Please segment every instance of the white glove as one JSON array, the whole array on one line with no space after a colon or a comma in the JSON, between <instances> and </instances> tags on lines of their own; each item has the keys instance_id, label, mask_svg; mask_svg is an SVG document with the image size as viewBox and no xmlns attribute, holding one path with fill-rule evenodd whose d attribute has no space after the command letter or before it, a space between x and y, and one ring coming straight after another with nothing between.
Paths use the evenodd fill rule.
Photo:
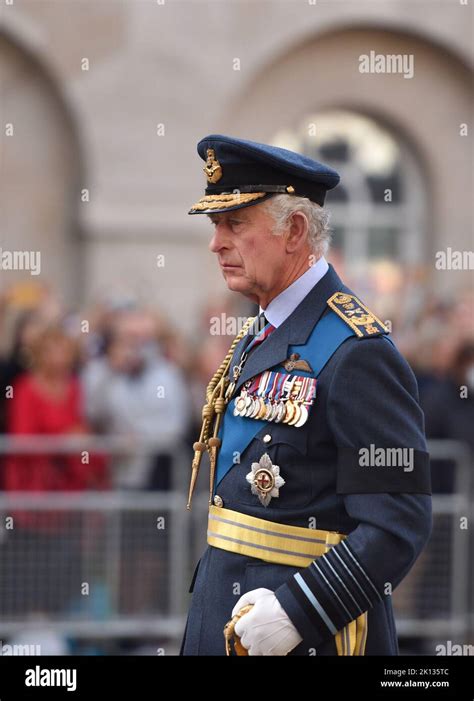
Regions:
<instances>
[{"instance_id":1,"label":"white glove","mask_svg":"<svg viewBox=\"0 0 474 701\"><path fill-rule=\"evenodd\" d=\"M241 617L235 626L235 633L240 637L242 645L246 648L251 656L261 655L270 656L282 656L286 655L301 642L302 638L275 596L271 590L264 588L259 588L246 593L239 599L232 612L232 616L236 615L240 609L249 604L254 604L252 609L246 614Z\"/></svg>"}]
</instances>

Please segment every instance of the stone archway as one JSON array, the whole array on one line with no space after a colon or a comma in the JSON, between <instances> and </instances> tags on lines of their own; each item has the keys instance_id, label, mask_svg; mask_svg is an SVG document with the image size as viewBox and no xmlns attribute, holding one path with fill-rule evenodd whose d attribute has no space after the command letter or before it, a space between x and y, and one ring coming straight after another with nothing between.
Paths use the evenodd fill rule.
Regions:
<instances>
[{"instance_id":1,"label":"stone archway","mask_svg":"<svg viewBox=\"0 0 474 701\"><path fill-rule=\"evenodd\" d=\"M1 137L0 186L0 245L4 251L40 252L40 274L31 276L31 270L2 270L0 274L0 290L22 280L41 282L51 287L65 304L76 303L81 293L82 279L81 245L76 218L82 171L79 145L73 118L58 88L40 61L7 31L0 31L0 111Z\"/></svg>"}]
</instances>

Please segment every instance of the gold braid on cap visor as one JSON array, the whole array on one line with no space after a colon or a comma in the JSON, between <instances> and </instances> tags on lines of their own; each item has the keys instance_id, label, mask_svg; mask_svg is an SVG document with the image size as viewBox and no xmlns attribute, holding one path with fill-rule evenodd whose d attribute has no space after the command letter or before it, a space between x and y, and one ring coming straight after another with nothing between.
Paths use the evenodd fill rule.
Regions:
<instances>
[{"instance_id":1,"label":"gold braid on cap visor","mask_svg":"<svg viewBox=\"0 0 474 701\"><path fill-rule=\"evenodd\" d=\"M200 211L209 209L210 210L225 207L230 207L238 205L246 204L262 197L269 193L264 192L244 193L237 193L224 193L212 195L207 195L203 197L196 203L192 206L190 211Z\"/></svg>"}]
</instances>

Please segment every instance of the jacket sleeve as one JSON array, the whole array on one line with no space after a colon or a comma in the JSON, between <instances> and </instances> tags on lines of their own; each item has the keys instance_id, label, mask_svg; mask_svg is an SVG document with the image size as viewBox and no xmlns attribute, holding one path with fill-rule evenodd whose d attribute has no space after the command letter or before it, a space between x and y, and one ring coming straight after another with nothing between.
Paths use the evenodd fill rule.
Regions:
<instances>
[{"instance_id":1,"label":"jacket sleeve","mask_svg":"<svg viewBox=\"0 0 474 701\"><path fill-rule=\"evenodd\" d=\"M424 436L423 415L418 403L416 380L405 360L386 338L352 340L343 346L329 386L327 409L329 423L337 450L337 490L342 496L347 513L358 525L343 541L295 575L275 591L277 598L308 645L316 646L380 601L395 588L408 572L427 541L431 530L431 509L429 463ZM384 459L373 459L377 448L383 448ZM394 465L396 455L401 461Z\"/></svg>"}]
</instances>

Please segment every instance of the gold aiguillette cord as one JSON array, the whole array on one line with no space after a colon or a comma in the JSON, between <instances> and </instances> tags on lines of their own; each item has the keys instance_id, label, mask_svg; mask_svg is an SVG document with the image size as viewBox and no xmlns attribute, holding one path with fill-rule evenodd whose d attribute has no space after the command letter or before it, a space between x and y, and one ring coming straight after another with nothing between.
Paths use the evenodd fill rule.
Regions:
<instances>
[{"instance_id":1,"label":"gold aiguillette cord","mask_svg":"<svg viewBox=\"0 0 474 701\"><path fill-rule=\"evenodd\" d=\"M199 439L193 444L194 454L187 506L188 511L191 507L191 502L197 479L203 453L209 450L210 464L210 486L209 503L211 503L217 459L217 454L221 442L218 436L221 421L226 405L225 395L229 381L227 376L235 348L256 318L250 316L234 340L229 350L221 364L213 376L206 389L206 402L202 410L202 424ZM210 435L212 427L212 437Z\"/></svg>"}]
</instances>

